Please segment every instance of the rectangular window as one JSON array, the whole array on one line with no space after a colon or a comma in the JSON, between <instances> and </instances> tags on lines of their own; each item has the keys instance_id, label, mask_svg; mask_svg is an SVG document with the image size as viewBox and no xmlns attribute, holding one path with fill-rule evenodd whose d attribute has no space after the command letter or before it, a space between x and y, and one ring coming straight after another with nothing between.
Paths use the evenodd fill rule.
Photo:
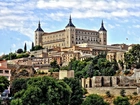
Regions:
<instances>
[{"instance_id":1,"label":"rectangular window","mask_svg":"<svg viewBox=\"0 0 140 105\"><path fill-rule=\"evenodd\" d=\"M3 70L0 70L0 73L3 73Z\"/></svg>"},{"instance_id":2,"label":"rectangular window","mask_svg":"<svg viewBox=\"0 0 140 105\"><path fill-rule=\"evenodd\" d=\"M9 74L9 70L5 70L5 73L8 74Z\"/></svg>"}]
</instances>

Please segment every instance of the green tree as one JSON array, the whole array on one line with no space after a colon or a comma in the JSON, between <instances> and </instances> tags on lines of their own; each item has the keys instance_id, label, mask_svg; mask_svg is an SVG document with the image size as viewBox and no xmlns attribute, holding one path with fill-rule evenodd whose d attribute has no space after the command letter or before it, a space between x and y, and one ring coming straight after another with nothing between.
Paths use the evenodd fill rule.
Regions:
<instances>
[{"instance_id":1,"label":"green tree","mask_svg":"<svg viewBox=\"0 0 140 105\"><path fill-rule=\"evenodd\" d=\"M106 93L107 97L111 97L111 95L110 91L106 91Z\"/></svg>"},{"instance_id":2,"label":"green tree","mask_svg":"<svg viewBox=\"0 0 140 105\"><path fill-rule=\"evenodd\" d=\"M132 48L133 49L131 49L127 52L124 54L124 60L127 67L127 68L131 68L133 66L137 68L140 68L140 58L139 60L140 56L140 50L139 52L140 47L140 44L135 44L137 45L133 45Z\"/></svg>"},{"instance_id":3,"label":"green tree","mask_svg":"<svg viewBox=\"0 0 140 105\"><path fill-rule=\"evenodd\" d=\"M83 91L82 86L79 80L80 79L72 78L65 78L63 79L65 83L67 83L70 87L72 91L72 93L70 97L70 101L69 105L80 105L82 103L83 99L82 100L83 96Z\"/></svg>"},{"instance_id":4,"label":"green tree","mask_svg":"<svg viewBox=\"0 0 140 105\"><path fill-rule=\"evenodd\" d=\"M19 98L12 100L10 104L11 105L23 105L23 103L21 99Z\"/></svg>"},{"instance_id":5,"label":"green tree","mask_svg":"<svg viewBox=\"0 0 140 105\"><path fill-rule=\"evenodd\" d=\"M56 60L54 60L54 61L50 63L50 65L52 68L56 68L60 69L59 65L58 65Z\"/></svg>"},{"instance_id":6,"label":"green tree","mask_svg":"<svg viewBox=\"0 0 140 105\"><path fill-rule=\"evenodd\" d=\"M139 102L134 105L140 105L140 100Z\"/></svg>"},{"instance_id":7,"label":"green tree","mask_svg":"<svg viewBox=\"0 0 140 105\"><path fill-rule=\"evenodd\" d=\"M17 100L19 97L22 101L22 104L25 105L68 105L69 103L69 102L71 91L70 87L63 81L57 80L51 77L43 76L45 77L38 77L30 78L27 83L27 87L26 90L23 89L15 94L13 100Z\"/></svg>"},{"instance_id":8,"label":"green tree","mask_svg":"<svg viewBox=\"0 0 140 105\"><path fill-rule=\"evenodd\" d=\"M92 94L88 96L87 96L85 100L83 101L82 105L110 105L108 103L104 101L102 97L96 94Z\"/></svg>"},{"instance_id":9,"label":"green tree","mask_svg":"<svg viewBox=\"0 0 140 105\"><path fill-rule=\"evenodd\" d=\"M24 52L28 51L27 50L27 46L25 42L24 48Z\"/></svg>"},{"instance_id":10,"label":"green tree","mask_svg":"<svg viewBox=\"0 0 140 105\"><path fill-rule=\"evenodd\" d=\"M130 105L129 100L127 97L119 97L121 96L117 97L118 98L114 99L113 103L115 104L113 105Z\"/></svg>"},{"instance_id":11,"label":"green tree","mask_svg":"<svg viewBox=\"0 0 140 105\"><path fill-rule=\"evenodd\" d=\"M30 51L34 51L43 49L43 47L39 45L34 46L34 43L32 43L32 49L31 47Z\"/></svg>"},{"instance_id":12,"label":"green tree","mask_svg":"<svg viewBox=\"0 0 140 105\"><path fill-rule=\"evenodd\" d=\"M9 83L8 79L6 77L2 76L0 76L0 92L2 92L6 89L8 89Z\"/></svg>"},{"instance_id":13,"label":"green tree","mask_svg":"<svg viewBox=\"0 0 140 105\"><path fill-rule=\"evenodd\" d=\"M30 78L24 79L26 78L18 78L20 79L16 79L12 81L11 88L11 94L13 95L17 92L23 89L26 89L27 87L27 82L29 79Z\"/></svg>"},{"instance_id":14,"label":"green tree","mask_svg":"<svg viewBox=\"0 0 140 105\"><path fill-rule=\"evenodd\" d=\"M19 54L24 52L23 51L21 48L17 50L17 54L18 52Z\"/></svg>"},{"instance_id":15,"label":"green tree","mask_svg":"<svg viewBox=\"0 0 140 105\"><path fill-rule=\"evenodd\" d=\"M126 93L124 89L121 89L120 94L121 96L125 97L125 93Z\"/></svg>"}]
</instances>

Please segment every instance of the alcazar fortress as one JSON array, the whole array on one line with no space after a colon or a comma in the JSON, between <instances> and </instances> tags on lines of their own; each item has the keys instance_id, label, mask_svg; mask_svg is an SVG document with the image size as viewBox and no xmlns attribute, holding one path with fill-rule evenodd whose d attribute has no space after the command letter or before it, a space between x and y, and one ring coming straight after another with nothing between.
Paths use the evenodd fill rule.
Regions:
<instances>
[{"instance_id":1,"label":"alcazar fortress","mask_svg":"<svg viewBox=\"0 0 140 105\"><path fill-rule=\"evenodd\" d=\"M102 20L99 30L95 31L96 30L81 29L77 28L72 22L72 20L71 15L68 22L64 29L53 32L44 32L39 21L38 26L35 32L35 45L40 45L45 49L30 52L30 55L34 55L33 59L32 57L27 58L23 58L12 60L12 63L15 63L19 65L34 65L35 68L38 67L37 69L44 69L42 68L38 68L41 67L48 66L52 61L56 60L58 65L68 65L68 64L71 60L71 59L75 58L78 60L83 60L90 57L94 57L99 54L103 53L107 54L106 58L110 61L115 58L118 63L119 60L123 61L124 59L124 53L133 47L131 45L129 46L125 44L119 44L107 45L107 31ZM130 77L125 76L96 76L92 78L82 78L82 85L85 89L86 87L90 93L94 92L99 93L105 93L105 91L110 90L113 94L118 94L119 89L125 88L126 89L128 94L137 91L137 93L140 93L139 85L140 83L140 78L139 80L140 74L140 70L135 70L134 74ZM64 73L65 74L69 77L71 77L68 75L72 73L69 73L65 72L60 75L61 77L65 77Z\"/></svg>"}]
</instances>

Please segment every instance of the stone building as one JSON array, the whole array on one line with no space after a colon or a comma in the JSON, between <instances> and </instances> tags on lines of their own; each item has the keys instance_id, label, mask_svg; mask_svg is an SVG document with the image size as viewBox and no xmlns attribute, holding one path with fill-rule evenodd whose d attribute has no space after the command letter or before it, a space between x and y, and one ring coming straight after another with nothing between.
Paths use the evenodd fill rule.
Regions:
<instances>
[{"instance_id":1,"label":"stone building","mask_svg":"<svg viewBox=\"0 0 140 105\"><path fill-rule=\"evenodd\" d=\"M44 32L42 28L41 29L41 25L39 21L38 27L35 32L35 45L41 45L42 47L50 49L56 47L72 47L74 45L84 43L89 43L94 44L92 43L96 44L107 45L107 31L104 27L104 24L102 20L101 27L98 31L83 29L76 28L74 24L73 25L71 17L70 15L69 21L65 28L65 29L60 30L53 32Z\"/></svg>"},{"instance_id":2,"label":"stone building","mask_svg":"<svg viewBox=\"0 0 140 105\"><path fill-rule=\"evenodd\" d=\"M101 94L104 93L104 95L106 91L109 91L116 95L116 94L118 95L120 91L120 89L125 89L129 95L132 94L134 93L132 92L138 92L136 93L140 94L140 69L134 69L133 71L133 75L129 76L123 76L125 75L119 76L94 76L91 78L83 78L81 79L82 85L82 87L86 88L89 92L96 92Z\"/></svg>"},{"instance_id":3,"label":"stone building","mask_svg":"<svg viewBox=\"0 0 140 105\"><path fill-rule=\"evenodd\" d=\"M0 76L5 76L10 82L11 76L11 68L10 70L7 66L7 61L0 61Z\"/></svg>"}]
</instances>

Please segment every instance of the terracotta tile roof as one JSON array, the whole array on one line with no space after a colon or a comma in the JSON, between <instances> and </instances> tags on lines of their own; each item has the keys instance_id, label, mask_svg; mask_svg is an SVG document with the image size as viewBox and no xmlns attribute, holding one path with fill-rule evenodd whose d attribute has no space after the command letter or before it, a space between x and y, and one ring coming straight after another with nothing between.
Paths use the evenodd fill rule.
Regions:
<instances>
[{"instance_id":1,"label":"terracotta tile roof","mask_svg":"<svg viewBox=\"0 0 140 105\"><path fill-rule=\"evenodd\" d=\"M0 69L6 69L11 70L5 67L0 67Z\"/></svg>"},{"instance_id":2,"label":"terracotta tile roof","mask_svg":"<svg viewBox=\"0 0 140 105\"><path fill-rule=\"evenodd\" d=\"M1 61L0 62L1 63L5 62L7 61L3 60Z\"/></svg>"}]
</instances>

